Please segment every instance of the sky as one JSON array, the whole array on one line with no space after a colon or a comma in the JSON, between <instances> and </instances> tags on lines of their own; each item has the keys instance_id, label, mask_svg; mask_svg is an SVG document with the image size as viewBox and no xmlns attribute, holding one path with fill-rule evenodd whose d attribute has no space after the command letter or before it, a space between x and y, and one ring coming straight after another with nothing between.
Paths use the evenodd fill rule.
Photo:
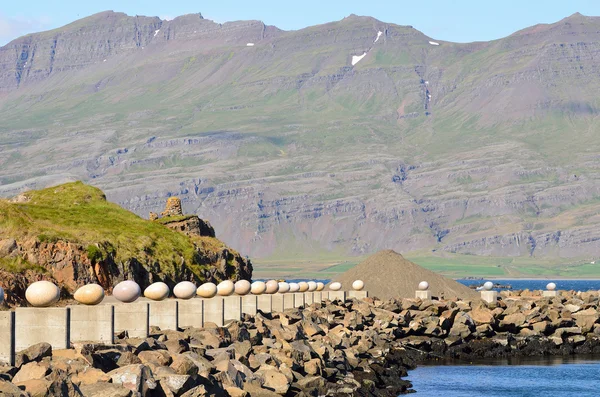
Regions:
<instances>
[{"instance_id":1,"label":"sky","mask_svg":"<svg viewBox=\"0 0 600 397\"><path fill-rule=\"evenodd\" d=\"M237 0L200 1L196 0L53 0L30 0L26 1L0 0L0 46L24 34L56 28L98 12L109 10L124 12L130 15L158 16L164 19L170 19L176 16L191 13L201 13L205 18L220 22L239 20L256 19L286 30L294 30L313 25L339 20L351 14L371 16L385 22L412 26L435 39L458 42L485 41L504 37L520 29L540 23L553 23L576 12L591 16L600 16L600 0L430 0L425 2L412 0L382 0L376 1L354 0L257 0L253 1Z\"/></svg>"}]
</instances>

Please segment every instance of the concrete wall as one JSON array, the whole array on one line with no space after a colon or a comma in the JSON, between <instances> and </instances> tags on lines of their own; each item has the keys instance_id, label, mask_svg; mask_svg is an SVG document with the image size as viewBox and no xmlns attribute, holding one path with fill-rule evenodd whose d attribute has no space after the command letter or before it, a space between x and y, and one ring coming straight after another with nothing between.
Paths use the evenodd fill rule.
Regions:
<instances>
[{"instance_id":1,"label":"concrete wall","mask_svg":"<svg viewBox=\"0 0 600 397\"><path fill-rule=\"evenodd\" d=\"M22 308L16 308L15 313L16 344L15 348L17 352L38 343L45 342L51 344L53 349L65 349L70 348L70 330L69 326L70 318L70 309L66 307L38 308L20 307Z\"/></svg>"},{"instance_id":2,"label":"concrete wall","mask_svg":"<svg viewBox=\"0 0 600 397\"><path fill-rule=\"evenodd\" d=\"M283 295L283 308L284 310L293 309L295 300L294 299L294 293L287 293ZM274 307L274 311L280 311L275 309Z\"/></svg>"},{"instance_id":3,"label":"concrete wall","mask_svg":"<svg viewBox=\"0 0 600 397\"><path fill-rule=\"evenodd\" d=\"M192 327L199 328L203 327L203 312L204 300L199 298L195 298L188 300L180 300L178 303L178 327L182 328L185 327Z\"/></svg>"},{"instance_id":4,"label":"concrete wall","mask_svg":"<svg viewBox=\"0 0 600 397\"><path fill-rule=\"evenodd\" d=\"M256 315L258 307L258 296L256 295L245 295L247 296L242 296L242 314L247 314L252 316Z\"/></svg>"},{"instance_id":5,"label":"concrete wall","mask_svg":"<svg viewBox=\"0 0 600 397\"><path fill-rule=\"evenodd\" d=\"M158 327L162 330L178 330L178 300L172 299L168 300L160 301L153 301L149 302L149 325Z\"/></svg>"},{"instance_id":6,"label":"concrete wall","mask_svg":"<svg viewBox=\"0 0 600 397\"><path fill-rule=\"evenodd\" d=\"M272 312L283 312L285 309L285 300L286 296L290 296L290 294L282 294L276 293L278 294L274 294L270 295L272 300ZM293 299L292 297L292 301L293 303Z\"/></svg>"},{"instance_id":7,"label":"concrete wall","mask_svg":"<svg viewBox=\"0 0 600 397\"><path fill-rule=\"evenodd\" d=\"M313 299L315 303L321 303L323 300L323 296L322 292L318 291L314 291L316 292L313 292Z\"/></svg>"},{"instance_id":8,"label":"concrete wall","mask_svg":"<svg viewBox=\"0 0 600 397\"><path fill-rule=\"evenodd\" d=\"M264 294L262 295L258 295L257 298L257 309L263 312L264 313L270 313L273 311L272 304L272 295L268 294Z\"/></svg>"},{"instance_id":9,"label":"concrete wall","mask_svg":"<svg viewBox=\"0 0 600 397\"><path fill-rule=\"evenodd\" d=\"M304 293L293 293L294 301L294 307L296 308L303 307L305 304L305 297Z\"/></svg>"},{"instance_id":10,"label":"concrete wall","mask_svg":"<svg viewBox=\"0 0 600 397\"><path fill-rule=\"evenodd\" d=\"M218 326L224 326L224 297L215 297L208 299L203 299L204 303L203 318L203 323L211 322L216 324Z\"/></svg>"},{"instance_id":11,"label":"concrete wall","mask_svg":"<svg viewBox=\"0 0 600 397\"><path fill-rule=\"evenodd\" d=\"M129 337L146 338L149 333L149 302L133 302L135 303L118 304L114 306L115 310L114 313L115 325L114 323L115 332L119 333L123 331L127 331Z\"/></svg>"},{"instance_id":12,"label":"concrete wall","mask_svg":"<svg viewBox=\"0 0 600 397\"><path fill-rule=\"evenodd\" d=\"M15 353L15 311L5 311L0 313L0 361L10 365L14 365Z\"/></svg>"},{"instance_id":13,"label":"concrete wall","mask_svg":"<svg viewBox=\"0 0 600 397\"><path fill-rule=\"evenodd\" d=\"M307 307L308 306L314 303L314 293L312 292L305 292L304 295L304 303Z\"/></svg>"},{"instance_id":14,"label":"concrete wall","mask_svg":"<svg viewBox=\"0 0 600 397\"><path fill-rule=\"evenodd\" d=\"M74 305L69 307L71 312L70 333L71 342L91 341L108 343L110 344L114 343L114 306L110 305L84 306L86 305Z\"/></svg>"},{"instance_id":15,"label":"concrete wall","mask_svg":"<svg viewBox=\"0 0 600 397\"><path fill-rule=\"evenodd\" d=\"M242 313L242 297L234 295L230 296L224 297L224 325L232 321L240 321Z\"/></svg>"},{"instance_id":16,"label":"concrete wall","mask_svg":"<svg viewBox=\"0 0 600 397\"><path fill-rule=\"evenodd\" d=\"M329 300L334 301L336 300L345 301L346 297L346 292L344 291L328 291Z\"/></svg>"},{"instance_id":17,"label":"concrete wall","mask_svg":"<svg viewBox=\"0 0 600 397\"><path fill-rule=\"evenodd\" d=\"M368 297L368 295L367 291L356 291L352 290L347 292L347 298L352 298L360 300L361 299Z\"/></svg>"}]
</instances>

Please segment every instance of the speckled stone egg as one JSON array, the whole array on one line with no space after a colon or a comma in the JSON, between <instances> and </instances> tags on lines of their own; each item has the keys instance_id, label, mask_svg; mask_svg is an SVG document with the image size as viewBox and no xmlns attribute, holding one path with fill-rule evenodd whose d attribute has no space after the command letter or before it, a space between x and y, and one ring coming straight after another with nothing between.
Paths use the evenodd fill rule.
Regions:
<instances>
[{"instance_id":1,"label":"speckled stone egg","mask_svg":"<svg viewBox=\"0 0 600 397\"><path fill-rule=\"evenodd\" d=\"M278 283L279 287L278 292L281 293L286 293L290 291L290 285L286 282L280 282Z\"/></svg>"},{"instance_id":2,"label":"speckled stone egg","mask_svg":"<svg viewBox=\"0 0 600 397\"><path fill-rule=\"evenodd\" d=\"M133 302L138 299L141 294L141 289L139 285L135 282L131 280L126 280L117 284L113 289L113 296L118 300L125 303L129 303Z\"/></svg>"},{"instance_id":3,"label":"speckled stone egg","mask_svg":"<svg viewBox=\"0 0 600 397\"><path fill-rule=\"evenodd\" d=\"M423 281L419 283L418 288L419 290L424 291L428 290L429 286L429 283L427 281Z\"/></svg>"},{"instance_id":4,"label":"speckled stone egg","mask_svg":"<svg viewBox=\"0 0 600 397\"><path fill-rule=\"evenodd\" d=\"M338 291L341 290L342 286L341 283L337 282L336 282L329 284L329 289L334 291Z\"/></svg>"},{"instance_id":5,"label":"speckled stone egg","mask_svg":"<svg viewBox=\"0 0 600 397\"><path fill-rule=\"evenodd\" d=\"M48 281L39 281L33 283L27 288L26 293L26 298L29 303L33 306L38 307L47 307L52 305L56 303L60 298L60 291L58 287L52 283Z\"/></svg>"},{"instance_id":6,"label":"speckled stone egg","mask_svg":"<svg viewBox=\"0 0 600 397\"><path fill-rule=\"evenodd\" d=\"M81 287L75 292L73 296L76 301L82 304L87 305L96 305L100 303L104 298L105 294L104 289L100 285L96 284L88 284Z\"/></svg>"},{"instance_id":7,"label":"speckled stone egg","mask_svg":"<svg viewBox=\"0 0 600 397\"><path fill-rule=\"evenodd\" d=\"M193 298L196 294L197 288L195 284L189 281L182 281L175 285L173 289L173 293L176 298L185 300Z\"/></svg>"},{"instance_id":8,"label":"speckled stone egg","mask_svg":"<svg viewBox=\"0 0 600 397\"><path fill-rule=\"evenodd\" d=\"M317 282L317 291L323 291L325 287L325 284L322 282Z\"/></svg>"},{"instance_id":9,"label":"speckled stone egg","mask_svg":"<svg viewBox=\"0 0 600 397\"><path fill-rule=\"evenodd\" d=\"M234 290L237 295L246 295L250 293L251 289L251 283L247 280L240 280L236 282L234 286Z\"/></svg>"},{"instance_id":10,"label":"speckled stone egg","mask_svg":"<svg viewBox=\"0 0 600 397\"><path fill-rule=\"evenodd\" d=\"M352 288L357 291L361 291L364 287L365 284L364 283L362 280L355 280L352 284Z\"/></svg>"},{"instance_id":11,"label":"speckled stone egg","mask_svg":"<svg viewBox=\"0 0 600 397\"><path fill-rule=\"evenodd\" d=\"M234 283L230 280L226 280L224 281L223 281L217 285L217 294L221 296L229 296L233 294L235 289L235 287Z\"/></svg>"},{"instance_id":12,"label":"speckled stone egg","mask_svg":"<svg viewBox=\"0 0 600 397\"><path fill-rule=\"evenodd\" d=\"M308 286L308 291L311 292L316 291L317 289L317 283L314 281L309 281L307 282Z\"/></svg>"},{"instance_id":13,"label":"speckled stone egg","mask_svg":"<svg viewBox=\"0 0 600 397\"><path fill-rule=\"evenodd\" d=\"M279 286L278 282L275 280L268 280L266 284L266 291L264 291L268 294L274 294L278 292Z\"/></svg>"},{"instance_id":14,"label":"speckled stone egg","mask_svg":"<svg viewBox=\"0 0 600 397\"><path fill-rule=\"evenodd\" d=\"M300 282L298 283L299 287L299 292L307 292L309 288L308 283L306 282Z\"/></svg>"},{"instance_id":15,"label":"speckled stone egg","mask_svg":"<svg viewBox=\"0 0 600 397\"><path fill-rule=\"evenodd\" d=\"M156 301L160 301L165 299L169 296L170 290L168 286L163 282L156 282L148 286L144 291L144 296L149 299Z\"/></svg>"},{"instance_id":16,"label":"speckled stone egg","mask_svg":"<svg viewBox=\"0 0 600 397\"><path fill-rule=\"evenodd\" d=\"M217 295L218 289L217 285L211 282L210 282L202 284L198 289L197 288L196 294L201 297L204 298L212 298Z\"/></svg>"},{"instance_id":17,"label":"speckled stone egg","mask_svg":"<svg viewBox=\"0 0 600 397\"><path fill-rule=\"evenodd\" d=\"M290 293L294 293L299 291L300 287L298 283L289 283L289 287L290 287L289 291Z\"/></svg>"},{"instance_id":18,"label":"speckled stone egg","mask_svg":"<svg viewBox=\"0 0 600 397\"><path fill-rule=\"evenodd\" d=\"M255 295L260 295L266 292L266 285L264 282L260 281L256 281L251 284L251 293Z\"/></svg>"}]
</instances>

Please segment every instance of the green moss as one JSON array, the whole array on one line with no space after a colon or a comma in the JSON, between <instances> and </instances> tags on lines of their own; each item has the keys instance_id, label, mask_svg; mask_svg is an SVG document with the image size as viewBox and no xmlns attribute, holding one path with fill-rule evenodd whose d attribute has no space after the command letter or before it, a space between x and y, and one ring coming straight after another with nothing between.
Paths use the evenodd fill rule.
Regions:
<instances>
[{"instance_id":1,"label":"green moss","mask_svg":"<svg viewBox=\"0 0 600 397\"><path fill-rule=\"evenodd\" d=\"M28 270L33 270L37 272L45 273L46 269L40 266L31 263L20 257L6 257L4 258L0 258L0 269L13 273L24 273Z\"/></svg>"}]
</instances>

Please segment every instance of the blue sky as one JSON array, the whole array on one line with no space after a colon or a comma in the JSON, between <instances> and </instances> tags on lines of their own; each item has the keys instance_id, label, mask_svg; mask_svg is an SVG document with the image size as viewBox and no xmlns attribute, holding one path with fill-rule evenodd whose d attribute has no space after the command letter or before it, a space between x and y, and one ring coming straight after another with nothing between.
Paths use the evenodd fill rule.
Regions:
<instances>
[{"instance_id":1,"label":"blue sky","mask_svg":"<svg viewBox=\"0 0 600 397\"><path fill-rule=\"evenodd\" d=\"M168 18L184 14L200 12L207 18L220 22L244 19L258 19L283 29L290 30L341 19L349 14L368 15L386 22L413 26L431 37L442 40L465 42L494 39L504 37L520 29L539 23L551 23L577 12L587 15L600 16L600 0L430 0L425 2L412 0L381 0L377 1L353 0L304 0L300 1L278 0L237 0L200 1L194 0L53 0L32 0L24 1L0 0L0 45L26 33L55 28L100 11L109 10L121 11L131 15L144 15Z\"/></svg>"}]
</instances>

